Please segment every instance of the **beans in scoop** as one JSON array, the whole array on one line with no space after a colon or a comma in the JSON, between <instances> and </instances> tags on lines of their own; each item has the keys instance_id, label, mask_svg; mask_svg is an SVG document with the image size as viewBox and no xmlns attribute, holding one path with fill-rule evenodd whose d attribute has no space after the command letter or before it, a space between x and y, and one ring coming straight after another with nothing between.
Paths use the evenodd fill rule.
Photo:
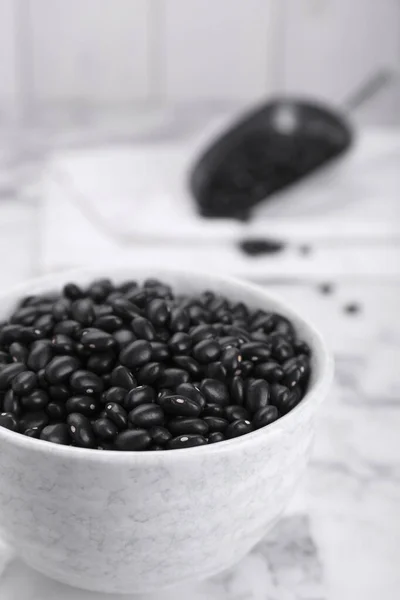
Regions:
<instances>
[{"instance_id":1,"label":"beans in scoop","mask_svg":"<svg viewBox=\"0 0 400 600\"><path fill-rule=\"evenodd\" d=\"M306 342L298 338L295 329L288 319L278 314L261 310L252 310L247 306L208 290L196 295L176 294L168 284L151 278L140 284L134 281L115 283L108 279L97 279L87 287L70 281L60 292L29 296L22 299L7 320L0 323L0 426L23 435L53 443L92 449L123 451L171 450L213 444L244 435L268 426L298 405L307 390L311 369L311 351Z\"/></svg>"}]
</instances>

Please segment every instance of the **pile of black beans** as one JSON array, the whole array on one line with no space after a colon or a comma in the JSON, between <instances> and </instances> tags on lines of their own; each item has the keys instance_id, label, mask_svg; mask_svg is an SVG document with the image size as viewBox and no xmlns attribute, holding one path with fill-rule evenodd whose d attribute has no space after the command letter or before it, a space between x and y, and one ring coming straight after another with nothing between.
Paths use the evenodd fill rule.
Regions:
<instances>
[{"instance_id":1,"label":"pile of black beans","mask_svg":"<svg viewBox=\"0 0 400 600\"><path fill-rule=\"evenodd\" d=\"M209 444L240 436L268 425L295 407L305 394L310 374L310 349L306 343L298 339L291 323L284 316L260 310L252 311L244 303L237 303L210 291L195 295L175 295L170 286L154 279L148 279L141 285L133 281L115 284L108 279L98 279L85 288L69 282L60 293L29 296L24 298L7 321L0 324L0 425L21 434L64 445L111 450L169 450Z\"/></svg>"}]
</instances>

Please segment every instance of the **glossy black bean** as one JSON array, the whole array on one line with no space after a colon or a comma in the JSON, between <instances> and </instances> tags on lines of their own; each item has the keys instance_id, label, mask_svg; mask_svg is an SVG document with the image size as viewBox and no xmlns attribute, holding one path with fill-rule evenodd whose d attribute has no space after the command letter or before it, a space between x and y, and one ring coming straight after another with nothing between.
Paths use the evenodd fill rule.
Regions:
<instances>
[{"instance_id":1,"label":"glossy black bean","mask_svg":"<svg viewBox=\"0 0 400 600\"><path fill-rule=\"evenodd\" d=\"M250 432L253 431L253 427L250 421L245 419L241 419L232 422L228 426L225 431L225 436L229 439L241 436Z\"/></svg>"},{"instance_id":2,"label":"glossy black bean","mask_svg":"<svg viewBox=\"0 0 400 600\"><path fill-rule=\"evenodd\" d=\"M120 352L119 359L122 364L130 369L135 369L147 363L152 357L152 348L149 342L144 340L136 340L128 345Z\"/></svg>"},{"instance_id":3,"label":"glossy black bean","mask_svg":"<svg viewBox=\"0 0 400 600\"><path fill-rule=\"evenodd\" d=\"M72 391L78 394L89 395L91 396L102 393L104 386L103 382L100 377L93 373L89 371L83 370L76 370L71 376L69 381Z\"/></svg>"},{"instance_id":4,"label":"glossy black bean","mask_svg":"<svg viewBox=\"0 0 400 600\"><path fill-rule=\"evenodd\" d=\"M236 371L239 367L242 360L242 355L239 349L234 347L230 347L223 351L221 356L220 361L228 373L232 373Z\"/></svg>"},{"instance_id":5,"label":"glossy black bean","mask_svg":"<svg viewBox=\"0 0 400 600\"><path fill-rule=\"evenodd\" d=\"M141 313L140 309L144 307L147 301L147 295L146 291L138 288L139 289L133 289L125 293L125 297L131 302L134 304L138 311L138 314L142 314Z\"/></svg>"},{"instance_id":6,"label":"glossy black bean","mask_svg":"<svg viewBox=\"0 0 400 600\"><path fill-rule=\"evenodd\" d=\"M26 366L22 363L13 363L9 364L0 366L0 390L6 390L11 384L13 380L17 375L26 370Z\"/></svg>"},{"instance_id":7,"label":"glossy black bean","mask_svg":"<svg viewBox=\"0 0 400 600\"><path fill-rule=\"evenodd\" d=\"M174 437L179 435L190 434L197 434L205 436L209 433L209 428L208 424L205 420L198 418L181 418L179 417L170 419L168 423L168 428L171 433Z\"/></svg>"},{"instance_id":8,"label":"glossy black bean","mask_svg":"<svg viewBox=\"0 0 400 600\"><path fill-rule=\"evenodd\" d=\"M167 449L174 449L187 448L199 446L207 444L207 440L203 436L194 434L188 434L186 435L181 435L174 438L170 440L167 444Z\"/></svg>"},{"instance_id":9,"label":"glossy black bean","mask_svg":"<svg viewBox=\"0 0 400 600\"><path fill-rule=\"evenodd\" d=\"M120 404L116 403L109 403L105 405L105 412L107 417L117 426L119 430L126 429L128 422L128 413Z\"/></svg>"},{"instance_id":10,"label":"glossy black bean","mask_svg":"<svg viewBox=\"0 0 400 600\"><path fill-rule=\"evenodd\" d=\"M97 280L92 282L88 288L87 293L93 301L98 302L103 302L107 297L113 290L113 286L112 282L108 279Z\"/></svg>"},{"instance_id":11,"label":"glossy black bean","mask_svg":"<svg viewBox=\"0 0 400 600\"><path fill-rule=\"evenodd\" d=\"M205 398L198 387L191 383L183 383L178 385L176 389L176 394L181 395L195 401L203 410L205 408L206 402Z\"/></svg>"},{"instance_id":12,"label":"glossy black bean","mask_svg":"<svg viewBox=\"0 0 400 600\"><path fill-rule=\"evenodd\" d=\"M138 283L133 280L129 280L117 285L117 290L123 293L124 294L130 291L135 291L138 287Z\"/></svg>"},{"instance_id":13,"label":"glossy black bean","mask_svg":"<svg viewBox=\"0 0 400 600\"><path fill-rule=\"evenodd\" d=\"M31 348L27 360L27 366L32 370L36 372L40 370L45 368L48 363L49 363L53 356L53 350L51 344L49 340L41 340L34 343Z\"/></svg>"},{"instance_id":14,"label":"glossy black bean","mask_svg":"<svg viewBox=\"0 0 400 600\"><path fill-rule=\"evenodd\" d=\"M224 432L229 423L227 419L217 416L204 416L204 421L206 422L210 432Z\"/></svg>"},{"instance_id":15,"label":"glossy black bean","mask_svg":"<svg viewBox=\"0 0 400 600\"><path fill-rule=\"evenodd\" d=\"M52 315L55 321L57 322L61 321L66 320L70 317L71 313L71 302L69 299L61 297L52 305Z\"/></svg>"},{"instance_id":16,"label":"glossy black bean","mask_svg":"<svg viewBox=\"0 0 400 600\"><path fill-rule=\"evenodd\" d=\"M245 405L248 410L252 413L256 412L260 409L265 407L269 404L270 394L270 386L265 380L261 379L256 379L248 386L246 390Z\"/></svg>"},{"instance_id":17,"label":"glossy black bean","mask_svg":"<svg viewBox=\"0 0 400 600\"><path fill-rule=\"evenodd\" d=\"M69 398L71 394L69 388L65 385L59 385L55 386L49 386L47 390L47 392L51 399L55 401L64 401L64 402Z\"/></svg>"},{"instance_id":18,"label":"glossy black bean","mask_svg":"<svg viewBox=\"0 0 400 600\"><path fill-rule=\"evenodd\" d=\"M102 405L110 402L115 402L119 404L123 404L128 391L124 388L116 386L113 386L106 390L102 394L101 399Z\"/></svg>"},{"instance_id":19,"label":"glossy black bean","mask_svg":"<svg viewBox=\"0 0 400 600\"><path fill-rule=\"evenodd\" d=\"M133 303L126 297L118 297L110 301L114 314L116 315L125 321L130 321L137 316L141 316L141 310Z\"/></svg>"},{"instance_id":20,"label":"glossy black bean","mask_svg":"<svg viewBox=\"0 0 400 600\"><path fill-rule=\"evenodd\" d=\"M158 403L166 414L174 416L194 417L198 417L201 412L201 407L193 400L184 396L178 395L170 395L172 396L167 396L157 399Z\"/></svg>"},{"instance_id":21,"label":"glossy black bean","mask_svg":"<svg viewBox=\"0 0 400 600\"><path fill-rule=\"evenodd\" d=\"M15 342L24 342L24 333L25 329L22 325L14 324L8 324L10 325L5 325L1 328L0 333L0 346L8 346Z\"/></svg>"},{"instance_id":22,"label":"glossy black bean","mask_svg":"<svg viewBox=\"0 0 400 600\"><path fill-rule=\"evenodd\" d=\"M124 405L127 410L130 411L136 407L143 404L147 404L155 402L156 398L155 390L151 387L146 385L142 385L130 390L125 396Z\"/></svg>"},{"instance_id":23,"label":"glossy black bean","mask_svg":"<svg viewBox=\"0 0 400 600\"><path fill-rule=\"evenodd\" d=\"M93 324L93 327L99 329L108 333L113 333L119 329L123 326L123 322L121 318L115 315L111 314L107 314L96 318Z\"/></svg>"},{"instance_id":24,"label":"glossy black bean","mask_svg":"<svg viewBox=\"0 0 400 600\"><path fill-rule=\"evenodd\" d=\"M148 404L142 404L130 411L128 417L130 421L135 427L139 427L147 429L152 427L159 426L163 425L164 421L164 413L162 409L159 405L152 403Z\"/></svg>"},{"instance_id":25,"label":"glossy black bean","mask_svg":"<svg viewBox=\"0 0 400 600\"><path fill-rule=\"evenodd\" d=\"M0 413L0 426L15 432L17 432L19 428L18 426L18 422L17 417L13 414L5 412Z\"/></svg>"},{"instance_id":26,"label":"glossy black bean","mask_svg":"<svg viewBox=\"0 0 400 600\"><path fill-rule=\"evenodd\" d=\"M38 315L37 307L29 306L20 309L13 313L10 319L10 323L17 324L27 326L32 326Z\"/></svg>"},{"instance_id":27,"label":"glossy black bean","mask_svg":"<svg viewBox=\"0 0 400 600\"><path fill-rule=\"evenodd\" d=\"M66 420L68 428L68 432L76 446L86 448L94 448L96 445L96 439L89 419L81 413L72 413L68 415Z\"/></svg>"},{"instance_id":28,"label":"glossy black bean","mask_svg":"<svg viewBox=\"0 0 400 600\"><path fill-rule=\"evenodd\" d=\"M278 321L278 316L273 313L266 313L262 311L257 311L252 318L250 324L250 329L254 331L258 329L262 329L266 333L270 333L275 327Z\"/></svg>"},{"instance_id":29,"label":"glossy black bean","mask_svg":"<svg viewBox=\"0 0 400 600\"><path fill-rule=\"evenodd\" d=\"M227 369L223 366L221 362L217 361L209 364L205 366L204 373L205 377L210 379L214 379L225 383L227 376Z\"/></svg>"},{"instance_id":30,"label":"glossy black bean","mask_svg":"<svg viewBox=\"0 0 400 600\"><path fill-rule=\"evenodd\" d=\"M80 333L82 328L81 324L74 320L68 319L70 320L64 320L56 323L53 329L53 335L60 334L66 335L76 340Z\"/></svg>"},{"instance_id":31,"label":"glossy black bean","mask_svg":"<svg viewBox=\"0 0 400 600\"><path fill-rule=\"evenodd\" d=\"M219 432L215 431L217 432L212 432L208 437L208 442L209 444L216 443L223 441L226 439L223 433Z\"/></svg>"},{"instance_id":32,"label":"glossy black bean","mask_svg":"<svg viewBox=\"0 0 400 600\"><path fill-rule=\"evenodd\" d=\"M215 379L208 379L203 380L200 385L200 390L206 399L208 403L218 404L222 406L225 406L229 404L229 394L227 386L222 382Z\"/></svg>"},{"instance_id":33,"label":"glossy black bean","mask_svg":"<svg viewBox=\"0 0 400 600\"><path fill-rule=\"evenodd\" d=\"M44 410L40 410L36 411L27 413L21 417L20 416L19 423L19 427L21 432L23 432L27 429L34 428L42 428L46 426L49 422L49 418L47 414Z\"/></svg>"},{"instance_id":34,"label":"glossy black bean","mask_svg":"<svg viewBox=\"0 0 400 600\"><path fill-rule=\"evenodd\" d=\"M247 361L243 360L240 364L239 368L235 371L235 376L240 376L245 379L246 378L250 376L253 372L255 364L251 361Z\"/></svg>"},{"instance_id":35,"label":"glossy black bean","mask_svg":"<svg viewBox=\"0 0 400 600\"><path fill-rule=\"evenodd\" d=\"M116 449L123 451L135 451L144 450L150 446L151 442L151 436L146 430L142 429L133 429L131 430L123 431L116 436L115 443Z\"/></svg>"},{"instance_id":36,"label":"glossy black bean","mask_svg":"<svg viewBox=\"0 0 400 600\"><path fill-rule=\"evenodd\" d=\"M299 340L297 340L293 342L293 348L297 355L298 354L302 354L308 356L312 355L311 354L311 350L309 346L306 342Z\"/></svg>"},{"instance_id":37,"label":"glossy black bean","mask_svg":"<svg viewBox=\"0 0 400 600\"><path fill-rule=\"evenodd\" d=\"M95 398L87 396L71 396L67 401L65 406L68 413L80 413L90 418L92 418L98 413L100 406L99 402Z\"/></svg>"},{"instance_id":38,"label":"glossy black bean","mask_svg":"<svg viewBox=\"0 0 400 600\"><path fill-rule=\"evenodd\" d=\"M295 332L293 326L290 321L281 315L277 316L277 322L274 328L274 331L283 335L292 343L295 337Z\"/></svg>"},{"instance_id":39,"label":"glossy black bean","mask_svg":"<svg viewBox=\"0 0 400 600\"><path fill-rule=\"evenodd\" d=\"M168 321L170 317L170 309L168 305L165 300L158 298L150 301L147 307L147 315L152 324L157 327L161 327L165 325Z\"/></svg>"},{"instance_id":40,"label":"glossy black bean","mask_svg":"<svg viewBox=\"0 0 400 600\"><path fill-rule=\"evenodd\" d=\"M281 414L284 415L291 411L294 407L298 405L301 400L303 395L302 391L299 387L295 387L284 393L278 395L275 405L278 409Z\"/></svg>"},{"instance_id":41,"label":"glossy black bean","mask_svg":"<svg viewBox=\"0 0 400 600\"><path fill-rule=\"evenodd\" d=\"M46 314L41 316L34 322L33 329L40 337L44 337L50 335L53 329L55 323L52 314Z\"/></svg>"},{"instance_id":42,"label":"glossy black bean","mask_svg":"<svg viewBox=\"0 0 400 600\"><path fill-rule=\"evenodd\" d=\"M71 440L68 425L61 423L49 425L43 428L40 434L40 439L50 442L63 445L68 445Z\"/></svg>"},{"instance_id":43,"label":"glossy black bean","mask_svg":"<svg viewBox=\"0 0 400 600\"><path fill-rule=\"evenodd\" d=\"M136 379L128 368L121 365L118 365L112 370L110 379L111 385L129 390L135 388L137 385Z\"/></svg>"},{"instance_id":44,"label":"glossy black bean","mask_svg":"<svg viewBox=\"0 0 400 600\"><path fill-rule=\"evenodd\" d=\"M25 436L37 439L39 439L41 434L41 428L37 428L33 427L35 428L26 429L23 433Z\"/></svg>"},{"instance_id":45,"label":"glossy black bean","mask_svg":"<svg viewBox=\"0 0 400 600\"><path fill-rule=\"evenodd\" d=\"M189 334L192 340L193 345L197 345L199 342L215 337L215 331L212 325L206 324L202 324L191 328L189 331Z\"/></svg>"},{"instance_id":46,"label":"glossy black bean","mask_svg":"<svg viewBox=\"0 0 400 600\"><path fill-rule=\"evenodd\" d=\"M51 384L59 384L64 382L68 380L72 373L78 369L79 369L80 363L78 359L72 356L56 356L49 361L45 368L45 374L47 381Z\"/></svg>"},{"instance_id":47,"label":"glossy black bean","mask_svg":"<svg viewBox=\"0 0 400 600\"><path fill-rule=\"evenodd\" d=\"M92 423L93 430L97 438L99 438L102 440L114 440L118 433L118 428L113 421L106 417L95 419Z\"/></svg>"},{"instance_id":48,"label":"glossy black bean","mask_svg":"<svg viewBox=\"0 0 400 600\"><path fill-rule=\"evenodd\" d=\"M168 329L166 328L157 328L156 332L157 336L155 341L160 342L167 344L170 338L170 333Z\"/></svg>"},{"instance_id":49,"label":"glossy black bean","mask_svg":"<svg viewBox=\"0 0 400 600\"><path fill-rule=\"evenodd\" d=\"M114 365L116 360L116 357L113 351L108 351L106 352L102 352L95 354L90 355L87 361L87 369L98 375L103 375L110 372Z\"/></svg>"},{"instance_id":50,"label":"glossy black bean","mask_svg":"<svg viewBox=\"0 0 400 600\"><path fill-rule=\"evenodd\" d=\"M244 406L236 405L230 405L224 408L224 416L227 420L227 421L231 422L243 419L244 420L250 420L250 415L248 411Z\"/></svg>"},{"instance_id":51,"label":"glossy black bean","mask_svg":"<svg viewBox=\"0 0 400 600\"><path fill-rule=\"evenodd\" d=\"M190 324L190 320L188 312L183 308L180 307L172 309L170 318L169 327L172 332L186 332L189 328Z\"/></svg>"},{"instance_id":52,"label":"glossy black bean","mask_svg":"<svg viewBox=\"0 0 400 600\"><path fill-rule=\"evenodd\" d=\"M289 396L291 392L286 387L280 384L273 384L270 388L270 400L271 404L275 405L280 411L280 406L282 403L286 403Z\"/></svg>"},{"instance_id":53,"label":"glossy black bean","mask_svg":"<svg viewBox=\"0 0 400 600\"><path fill-rule=\"evenodd\" d=\"M51 348L54 354L73 354L75 348L75 344L74 340L70 337L63 334L56 334L51 341Z\"/></svg>"},{"instance_id":54,"label":"glossy black bean","mask_svg":"<svg viewBox=\"0 0 400 600\"><path fill-rule=\"evenodd\" d=\"M233 404L238 405L244 405L244 399L245 393L244 380L239 376L234 376L230 382L229 386L230 398Z\"/></svg>"},{"instance_id":55,"label":"glossy black bean","mask_svg":"<svg viewBox=\"0 0 400 600\"><path fill-rule=\"evenodd\" d=\"M21 402L19 398L13 390L9 389L5 394L3 401L3 412L11 413L17 416L21 413Z\"/></svg>"},{"instance_id":56,"label":"glossy black bean","mask_svg":"<svg viewBox=\"0 0 400 600\"><path fill-rule=\"evenodd\" d=\"M13 362L26 363L28 356L29 352L27 347L19 342L13 342L9 348L9 354Z\"/></svg>"},{"instance_id":57,"label":"glossy black bean","mask_svg":"<svg viewBox=\"0 0 400 600\"><path fill-rule=\"evenodd\" d=\"M168 347L166 343L160 342L150 342L151 350L151 360L157 362L162 362L167 360L170 356L170 352Z\"/></svg>"},{"instance_id":58,"label":"glossy black bean","mask_svg":"<svg viewBox=\"0 0 400 600\"><path fill-rule=\"evenodd\" d=\"M265 362L271 355L271 350L269 346L260 342L249 342L242 345L240 349L242 356L244 360L250 360L254 362Z\"/></svg>"},{"instance_id":59,"label":"glossy black bean","mask_svg":"<svg viewBox=\"0 0 400 600\"><path fill-rule=\"evenodd\" d=\"M289 359L293 357L294 353L293 348L289 343L278 339L278 341L273 345L272 350L272 357L279 362L282 363Z\"/></svg>"},{"instance_id":60,"label":"glossy black bean","mask_svg":"<svg viewBox=\"0 0 400 600\"><path fill-rule=\"evenodd\" d=\"M50 401L45 407L46 412L49 417L50 421L57 422L64 421L66 417L67 413L65 405L65 402L61 401ZM25 397L26 399L30 397Z\"/></svg>"},{"instance_id":61,"label":"glossy black bean","mask_svg":"<svg viewBox=\"0 0 400 600\"><path fill-rule=\"evenodd\" d=\"M36 389L29 394L25 395L21 398L21 403L24 408L31 411L35 411L40 410L44 408L49 404L50 398L47 392L40 389Z\"/></svg>"},{"instance_id":62,"label":"glossy black bean","mask_svg":"<svg viewBox=\"0 0 400 600\"><path fill-rule=\"evenodd\" d=\"M132 330L138 339L146 340L151 341L155 340L156 336L156 332L152 323L147 319L143 317L137 317L132 320L131 325Z\"/></svg>"},{"instance_id":63,"label":"glossy black bean","mask_svg":"<svg viewBox=\"0 0 400 600\"><path fill-rule=\"evenodd\" d=\"M113 336L119 348L122 349L124 348L131 343L136 340L136 337L131 330L125 329L119 329L113 333Z\"/></svg>"},{"instance_id":64,"label":"glossy black bean","mask_svg":"<svg viewBox=\"0 0 400 600\"><path fill-rule=\"evenodd\" d=\"M163 446L172 438L172 436L170 432L167 428L159 426L150 429L149 432L151 436L153 443L158 445L162 447Z\"/></svg>"},{"instance_id":65,"label":"glossy black bean","mask_svg":"<svg viewBox=\"0 0 400 600\"><path fill-rule=\"evenodd\" d=\"M39 369L41 370L37 371L38 385L40 388L47 390L50 386L50 384L47 379L45 373L45 369Z\"/></svg>"},{"instance_id":66,"label":"glossy black bean","mask_svg":"<svg viewBox=\"0 0 400 600\"><path fill-rule=\"evenodd\" d=\"M83 298L79 299L72 303L71 308L71 312L72 318L78 322L84 327L90 327L93 323L95 319L95 314L93 301L89 298Z\"/></svg>"},{"instance_id":67,"label":"glossy black bean","mask_svg":"<svg viewBox=\"0 0 400 600\"><path fill-rule=\"evenodd\" d=\"M220 346L222 351L223 351L230 348L237 348L239 345L239 338L235 336L223 336L218 339L218 342Z\"/></svg>"},{"instance_id":68,"label":"glossy black bean","mask_svg":"<svg viewBox=\"0 0 400 600\"><path fill-rule=\"evenodd\" d=\"M73 283L69 283L64 286L63 291L63 295L67 298L73 301L83 297L85 295L84 294L82 290L79 286Z\"/></svg>"},{"instance_id":69,"label":"glossy black bean","mask_svg":"<svg viewBox=\"0 0 400 600\"><path fill-rule=\"evenodd\" d=\"M199 362L203 364L207 364L211 362L216 361L219 357L221 352L219 344L215 341L211 339L206 339L197 343L192 350L192 354L195 359Z\"/></svg>"},{"instance_id":70,"label":"glossy black bean","mask_svg":"<svg viewBox=\"0 0 400 600\"><path fill-rule=\"evenodd\" d=\"M176 366L188 372L191 377L196 379L200 378L202 372L202 368L196 360L189 356L180 356L176 355L173 357L173 361Z\"/></svg>"},{"instance_id":71,"label":"glossy black bean","mask_svg":"<svg viewBox=\"0 0 400 600\"><path fill-rule=\"evenodd\" d=\"M10 364L11 361L11 357L8 353L4 351L0 351L0 370L3 365ZM18 362L26 362L24 361L15 361Z\"/></svg>"},{"instance_id":72,"label":"glossy black bean","mask_svg":"<svg viewBox=\"0 0 400 600\"><path fill-rule=\"evenodd\" d=\"M158 380L164 371L164 367L161 363L153 362L149 362L143 366L137 371L136 376L139 384L144 385L154 385Z\"/></svg>"},{"instance_id":73,"label":"glossy black bean","mask_svg":"<svg viewBox=\"0 0 400 600\"><path fill-rule=\"evenodd\" d=\"M254 428L257 429L264 427L275 421L279 418L279 413L277 408L273 405L269 405L261 409L254 414L252 421Z\"/></svg>"},{"instance_id":74,"label":"glossy black bean","mask_svg":"<svg viewBox=\"0 0 400 600\"><path fill-rule=\"evenodd\" d=\"M302 378L303 374L302 369L298 366L294 364L290 367L284 368L284 375L282 379L282 384L288 388L292 388L299 384Z\"/></svg>"},{"instance_id":75,"label":"glossy black bean","mask_svg":"<svg viewBox=\"0 0 400 600\"><path fill-rule=\"evenodd\" d=\"M218 404L208 403L204 408L202 414L203 417L208 416L210 416L222 418L224 417L224 406Z\"/></svg>"},{"instance_id":76,"label":"glossy black bean","mask_svg":"<svg viewBox=\"0 0 400 600\"><path fill-rule=\"evenodd\" d=\"M37 378L36 374L32 371L23 371L15 376L12 381L12 388L15 394L22 396L30 394L34 390L37 385Z\"/></svg>"},{"instance_id":77,"label":"glossy black bean","mask_svg":"<svg viewBox=\"0 0 400 600\"><path fill-rule=\"evenodd\" d=\"M159 379L159 384L161 387L165 387L174 389L175 388L182 383L190 382L190 376L188 372L182 369L176 368L168 368L164 370Z\"/></svg>"},{"instance_id":78,"label":"glossy black bean","mask_svg":"<svg viewBox=\"0 0 400 600\"><path fill-rule=\"evenodd\" d=\"M254 369L254 375L259 378L265 379L270 383L276 383L282 380L283 375L284 375L282 367L277 362L273 361L268 361L257 364Z\"/></svg>"},{"instance_id":79,"label":"glossy black bean","mask_svg":"<svg viewBox=\"0 0 400 600\"><path fill-rule=\"evenodd\" d=\"M168 346L172 353L176 355L186 355L190 350L192 346L192 338L186 333L182 332L178 332L173 335L168 342Z\"/></svg>"}]
</instances>

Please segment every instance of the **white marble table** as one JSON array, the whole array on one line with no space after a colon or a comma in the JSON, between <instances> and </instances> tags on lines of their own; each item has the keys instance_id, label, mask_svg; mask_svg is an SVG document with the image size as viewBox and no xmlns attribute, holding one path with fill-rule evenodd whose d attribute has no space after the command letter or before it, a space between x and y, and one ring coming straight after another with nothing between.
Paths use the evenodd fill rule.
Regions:
<instances>
[{"instance_id":1,"label":"white marble table","mask_svg":"<svg viewBox=\"0 0 400 600\"><path fill-rule=\"evenodd\" d=\"M158 596L164 600L338 600L398 600L400 587L399 551L400 547L400 378L397 371L400 360L400 322L398 315L400 291L397 241L382 241L378 255L366 241L353 248L358 255L374 256L374 269L357 272L357 262L349 269L343 257L332 270L331 263L323 261L315 271L310 267L302 275L302 280L291 284L274 281L269 284L318 325L333 349L336 359L336 375L334 387L320 414L318 431L313 458L302 485L283 519L259 546L231 572L190 589L175 590ZM40 210L33 204L24 207L5 202L0 208L0 248L2 252L0 271L6 286L43 270L51 261L41 248L44 239L39 220ZM16 560L6 566L0 579L0 600L100 600L100 596L75 590L48 580L32 571ZM323 296L314 284L325 276L336 284L332 294ZM353 301L360 302L361 312L353 315L343 312L343 305ZM278 269L269 259L266 279ZM161 249L147 249L154 257ZM62 219L57 225L61 228L67 224ZM116 600L110 596L101 596L105 600ZM290 269L297 270L292 260Z\"/></svg>"}]
</instances>

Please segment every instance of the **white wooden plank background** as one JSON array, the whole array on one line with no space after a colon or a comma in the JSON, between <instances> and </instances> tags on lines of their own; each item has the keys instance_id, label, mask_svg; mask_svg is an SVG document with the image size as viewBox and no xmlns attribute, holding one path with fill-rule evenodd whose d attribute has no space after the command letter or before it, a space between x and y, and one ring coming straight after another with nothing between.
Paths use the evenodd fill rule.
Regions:
<instances>
[{"instance_id":1,"label":"white wooden plank background","mask_svg":"<svg viewBox=\"0 0 400 600\"><path fill-rule=\"evenodd\" d=\"M15 66L15 51L14 28L14 9L15 7L14 0L0 0L0 110L0 125L1 123L2 112L4 118L7 111L8 115L15 99L16 89Z\"/></svg>"}]
</instances>

